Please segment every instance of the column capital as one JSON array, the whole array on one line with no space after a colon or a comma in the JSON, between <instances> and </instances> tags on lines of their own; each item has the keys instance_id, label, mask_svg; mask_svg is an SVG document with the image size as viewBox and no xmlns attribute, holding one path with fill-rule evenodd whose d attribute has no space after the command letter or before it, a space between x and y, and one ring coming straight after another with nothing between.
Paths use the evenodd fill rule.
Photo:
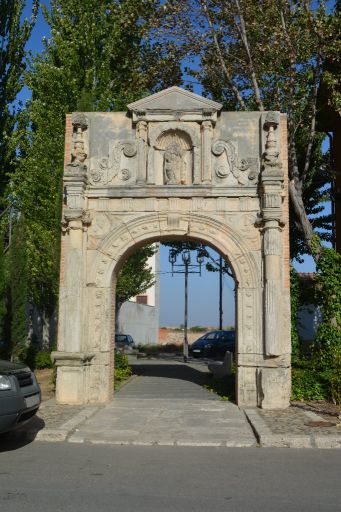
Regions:
<instances>
[{"instance_id":1,"label":"column capital","mask_svg":"<svg viewBox=\"0 0 341 512\"><path fill-rule=\"evenodd\" d=\"M86 210L80 209L65 209L63 213L62 222L61 221L62 227L62 233L68 232L71 230L77 230L82 229L80 230L86 231L91 224L92 220L90 212Z\"/></svg>"}]
</instances>

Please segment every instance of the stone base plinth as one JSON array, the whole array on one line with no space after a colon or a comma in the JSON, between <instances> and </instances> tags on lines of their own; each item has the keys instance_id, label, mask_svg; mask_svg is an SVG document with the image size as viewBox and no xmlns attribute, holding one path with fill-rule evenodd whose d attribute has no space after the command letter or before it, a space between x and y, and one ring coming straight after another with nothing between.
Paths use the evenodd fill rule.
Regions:
<instances>
[{"instance_id":1,"label":"stone base plinth","mask_svg":"<svg viewBox=\"0 0 341 512\"><path fill-rule=\"evenodd\" d=\"M88 354L72 352L52 352L51 357L57 368L56 395L56 402L59 404L83 404L88 403L87 385L90 361L93 357L93 354Z\"/></svg>"},{"instance_id":2,"label":"stone base plinth","mask_svg":"<svg viewBox=\"0 0 341 512\"><path fill-rule=\"evenodd\" d=\"M240 407L260 407L264 409L282 409L287 408L290 404L290 368L282 367L274 367L238 366L237 383L237 402Z\"/></svg>"},{"instance_id":3,"label":"stone base plinth","mask_svg":"<svg viewBox=\"0 0 341 512\"><path fill-rule=\"evenodd\" d=\"M290 368L263 368L258 370L259 385L260 393L260 406L264 409L283 409L288 407L290 403Z\"/></svg>"},{"instance_id":4,"label":"stone base plinth","mask_svg":"<svg viewBox=\"0 0 341 512\"><path fill-rule=\"evenodd\" d=\"M112 398L113 390L113 383L112 366L110 363L110 353L94 354L74 352L52 352L51 357L57 367L56 396L56 402L59 404L67 404L76 405L94 403L104 403L108 401Z\"/></svg>"}]
</instances>

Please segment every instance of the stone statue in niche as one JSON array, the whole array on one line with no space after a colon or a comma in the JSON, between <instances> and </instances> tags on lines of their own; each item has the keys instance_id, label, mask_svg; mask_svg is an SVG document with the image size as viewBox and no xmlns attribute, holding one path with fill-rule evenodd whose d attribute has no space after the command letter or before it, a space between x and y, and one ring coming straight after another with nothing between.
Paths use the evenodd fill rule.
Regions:
<instances>
[{"instance_id":1,"label":"stone statue in niche","mask_svg":"<svg viewBox=\"0 0 341 512\"><path fill-rule=\"evenodd\" d=\"M172 142L165 150L164 155L164 174L165 184L175 184L184 183L183 169L184 167L183 155L183 151L180 145L176 142Z\"/></svg>"}]
</instances>

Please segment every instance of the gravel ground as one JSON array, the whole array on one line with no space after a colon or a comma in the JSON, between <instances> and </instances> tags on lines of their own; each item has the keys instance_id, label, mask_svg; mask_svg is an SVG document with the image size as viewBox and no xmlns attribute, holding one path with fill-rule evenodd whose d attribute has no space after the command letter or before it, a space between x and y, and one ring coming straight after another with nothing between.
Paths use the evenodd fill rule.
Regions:
<instances>
[{"instance_id":1,"label":"gravel ground","mask_svg":"<svg viewBox=\"0 0 341 512\"><path fill-rule=\"evenodd\" d=\"M300 435L304 434L307 435L311 434L328 435L338 435L341 431L336 425L332 426L327 426L330 422L334 423L338 423L337 418L329 418L326 421L326 426L312 426L315 420L308 415L305 411L295 407L289 407L288 409L282 410L270 411L259 409L258 412L261 416L266 424L273 434L281 434Z\"/></svg>"}]
</instances>

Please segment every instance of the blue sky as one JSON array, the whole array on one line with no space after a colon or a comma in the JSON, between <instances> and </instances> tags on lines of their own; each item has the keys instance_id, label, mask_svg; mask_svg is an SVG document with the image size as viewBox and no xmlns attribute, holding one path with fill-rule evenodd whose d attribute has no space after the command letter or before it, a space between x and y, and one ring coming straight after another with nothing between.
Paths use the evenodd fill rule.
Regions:
<instances>
[{"instance_id":1,"label":"blue sky","mask_svg":"<svg viewBox=\"0 0 341 512\"><path fill-rule=\"evenodd\" d=\"M204 269L201 277L195 274L189 275L189 325L218 325L218 273L209 273ZM173 278L169 273L171 269L168 260L168 248L162 247L160 258L160 281L161 285L160 314L160 325L167 326L183 324L184 300L184 276L176 273ZM226 275L223 282L223 309L224 313L223 320L223 325L233 325L235 312L234 303L234 281ZM44 20L40 8L37 22L27 48L35 54L43 50L43 37L50 37L49 28ZM298 271L308 272L313 271L315 267L312 258L307 256L303 264L294 263ZM25 100L29 97L28 89L23 89L18 99ZM24 16L30 16L30 8L31 4L29 0L24 11ZM194 86L194 92L200 94L203 90L198 86ZM49 1L45 1L44 4L49 6ZM329 209L331 205L327 204L325 208ZM332 5L335 2L327 2Z\"/></svg>"},{"instance_id":2,"label":"blue sky","mask_svg":"<svg viewBox=\"0 0 341 512\"><path fill-rule=\"evenodd\" d=\"M189 294L189 325L199 325L218 326L219 322L219 274L216 272L207 272L203 265L202 270L202 275L194 274L189 274L189 284L188 288ZM184 274L175 274L171 276L171 266L168 260L169 251L168 247L161 246L160 263L160 289L161 293L160 304L160 326L172 326L184 323ZM234 325L235 321L234 290L234 280L228 276L223 276L223 326ZM210 249L212 255L216 260L220 256L214 251ZM196 252L192 253L191 261L196 262ZM178 262L181 262L180 257Z\"/></svg>"}]
</instances>

